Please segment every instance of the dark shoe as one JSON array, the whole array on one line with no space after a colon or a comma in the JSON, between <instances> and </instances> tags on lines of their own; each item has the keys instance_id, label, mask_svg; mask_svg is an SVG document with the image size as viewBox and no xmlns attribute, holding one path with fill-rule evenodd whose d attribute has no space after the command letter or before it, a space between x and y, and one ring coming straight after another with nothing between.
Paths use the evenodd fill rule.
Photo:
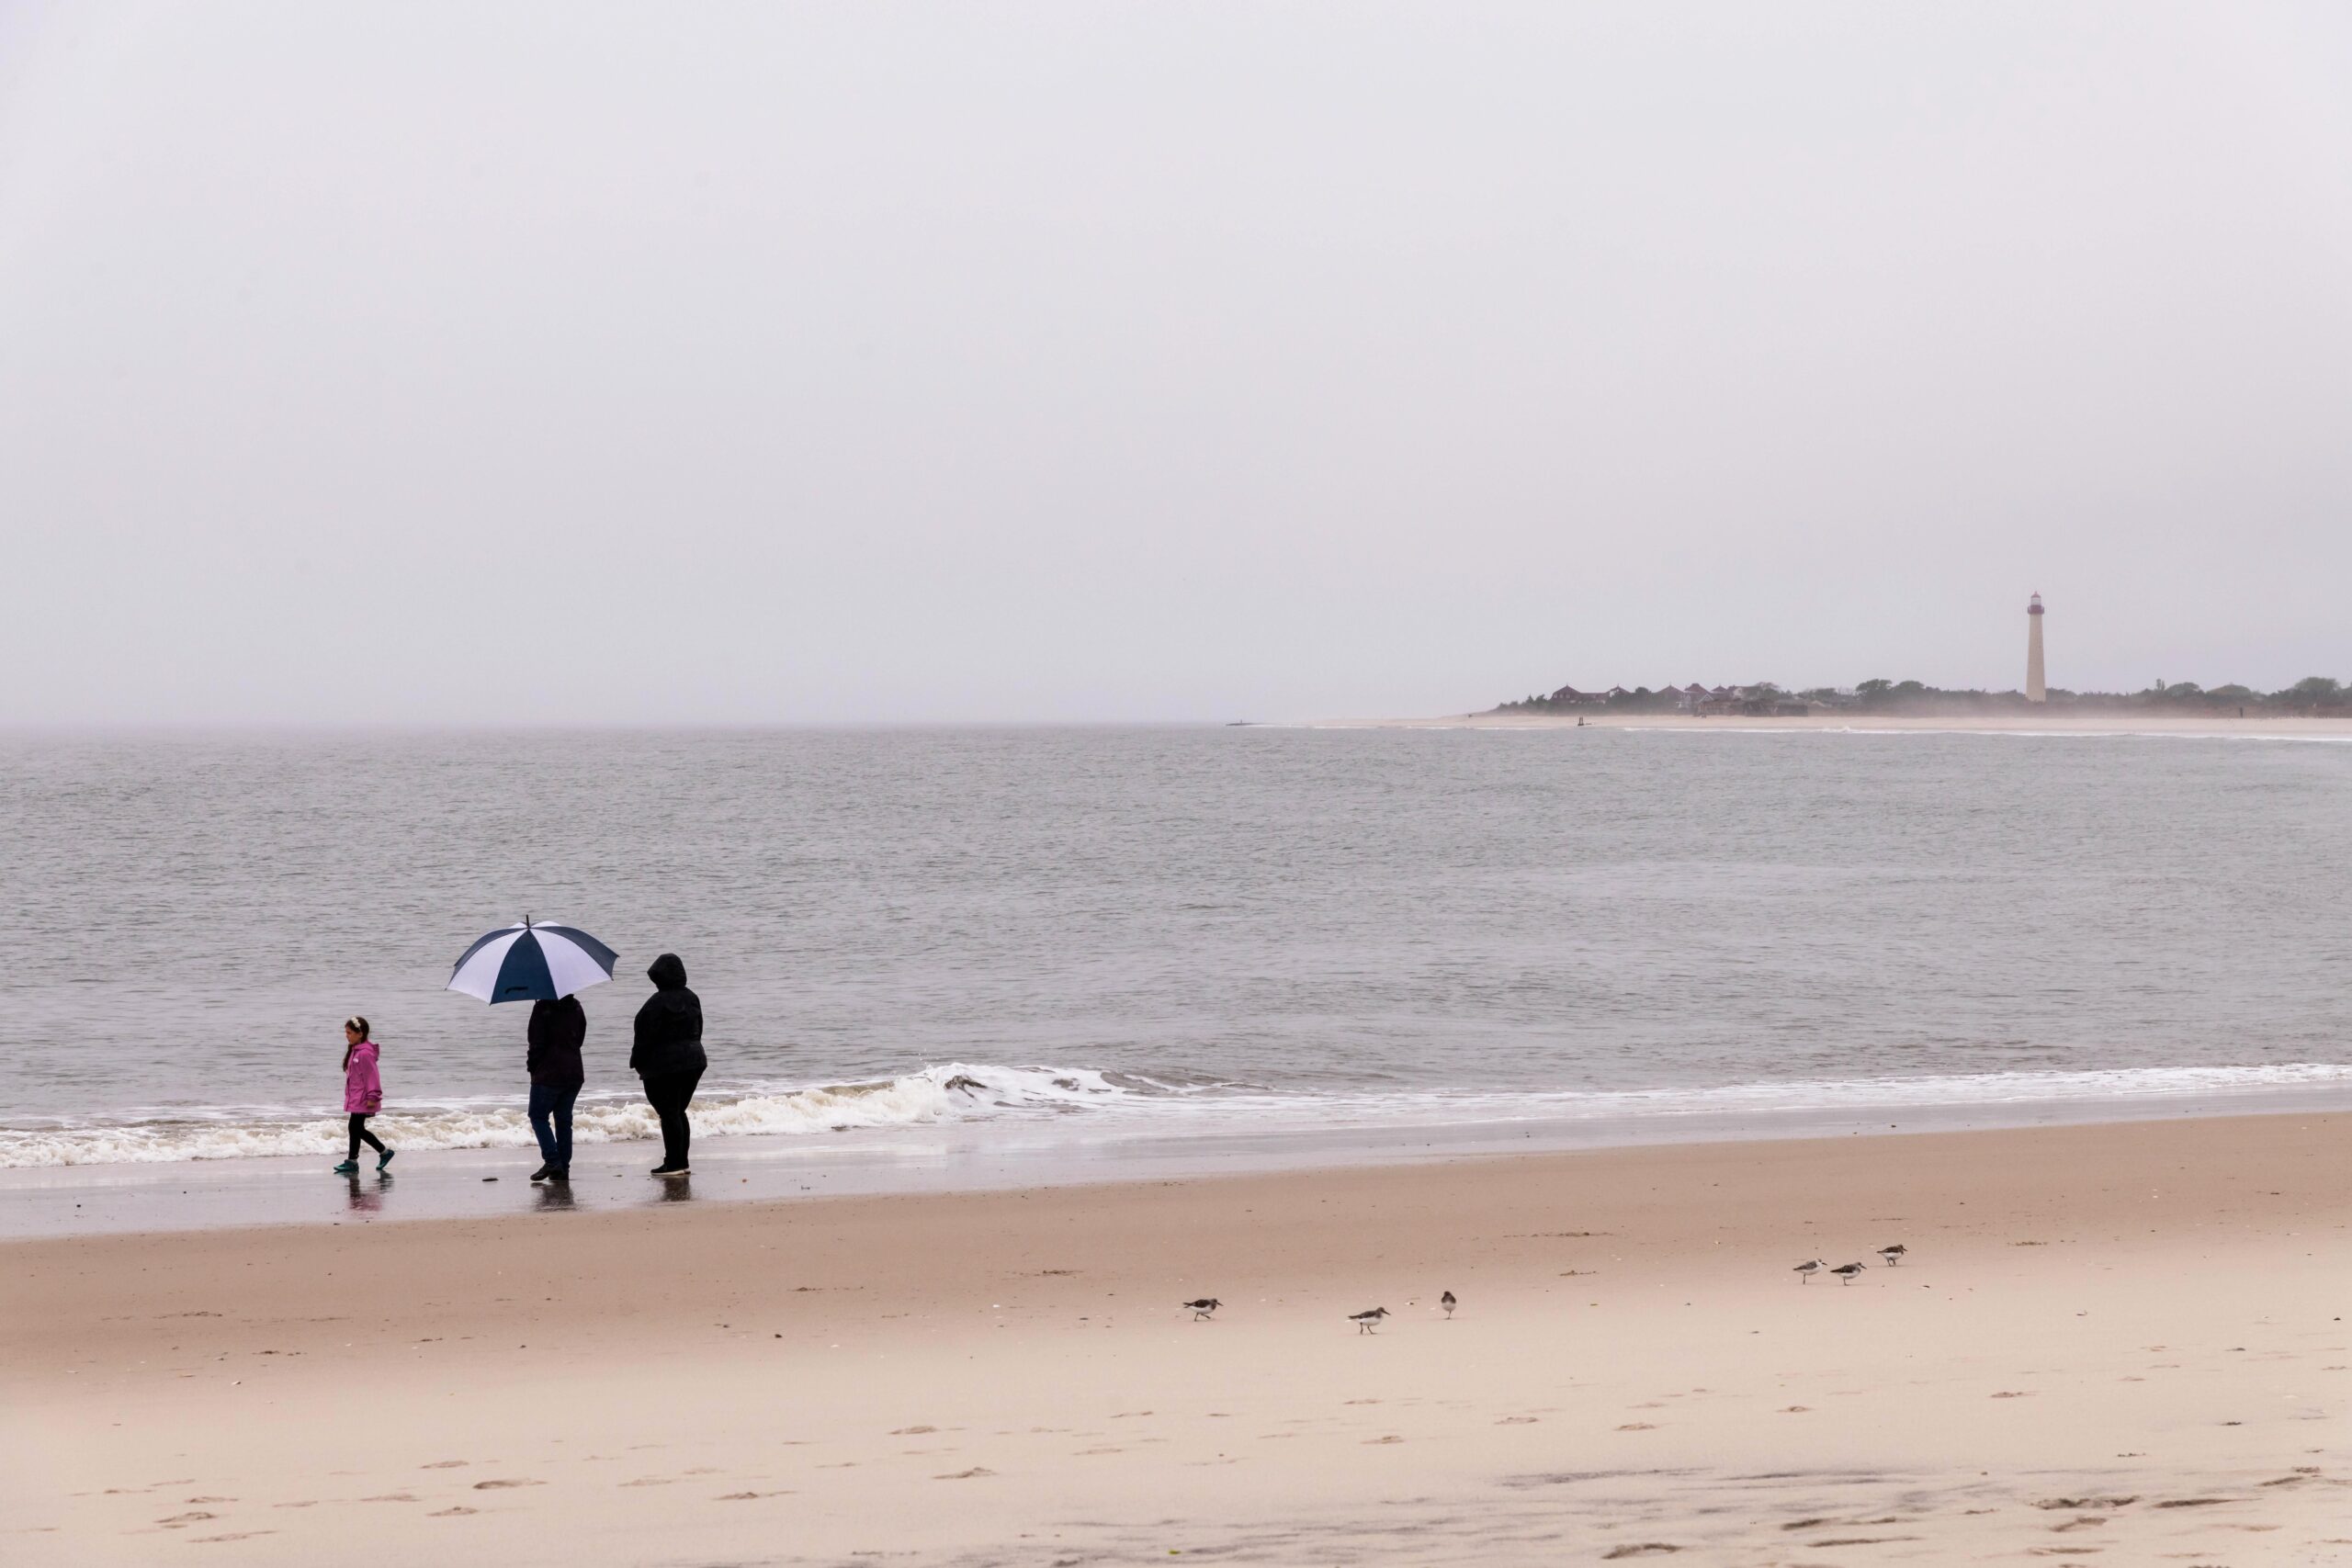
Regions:
<instances>
[{"instance_id":1,"label":"dark shoe","mask_svg":"<svg viewBox=\"0 0 2352 1568\"><path fill-rule=\"evenodd\" d=\"M532 1173L528 1179L534 1183L543 1182L548 1179L553 1173L553 1168L549 1165L544 1164Z\"/></svg>"},{"instance_id":2,"label":"dark shoe","mask_svg":"<svg viewBox=\"0 0 2352 1568\"><path fill-rule=\"evenodd\" d=\"M659 1177L682 1177L690 1174L689 1168L684 1165L665 1165L653 1168L652 1174Z\"/></svg>"},{"instance_id":3,"label":"dark shoe","mask_svg":"<svg viewBox=\"0 0 2352 1568\"><path fill-rule=\"evenodd\" d=\"M397 1150L387 1148L380 1156L379 1159L377 1168L380 1173L385 1170L395 1156Z\"/></svg>"},{"instance_id":4,"label":"dark shoe","mask_svg":"<svg viewBox=\"0 0 2352 1568\"><path fill-rule=\"evenodd\" d=\"M569 1183L569 1167L558 1167L550 1169L547 1174L548 1180L551 1183Z\"/></svg>"},{"instance_id":5,"label":"dark shoe","mask_svg":"<svg viewBox=\"0 0 2352 1568\"><path fill-rule=\"evenodd\" d=\"M356 1161L347 1159L333 1168L331 1173L340 1175L353 1175L357 1173L358 1168Z\"/></svg>"}]
</instances>

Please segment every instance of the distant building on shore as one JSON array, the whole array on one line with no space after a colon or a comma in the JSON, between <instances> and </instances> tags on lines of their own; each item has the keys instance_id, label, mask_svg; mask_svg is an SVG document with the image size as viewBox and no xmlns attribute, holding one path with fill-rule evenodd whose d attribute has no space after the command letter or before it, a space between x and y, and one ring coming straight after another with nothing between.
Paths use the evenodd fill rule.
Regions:
<instances>
[{"instance_id":1,"label":"distant building on shore","mask_svg":"<svg viewBox=\"0 0 2352 1568\"><path fill-rule=\"evenodd\" d=\"M2044 660L2043 623L2044 608L2039 592L2030 594L2028 609L2029 627L2025 692L2027 701L2040 705L2047 700Z\"/></svg>"}]
</instances>

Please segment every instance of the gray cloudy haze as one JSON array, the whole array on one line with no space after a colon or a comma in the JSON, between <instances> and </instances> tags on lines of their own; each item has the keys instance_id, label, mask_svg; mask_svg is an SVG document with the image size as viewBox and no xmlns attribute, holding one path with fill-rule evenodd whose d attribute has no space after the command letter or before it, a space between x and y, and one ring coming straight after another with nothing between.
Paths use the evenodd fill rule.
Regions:
<instances>
[{"instance_id":1,"label":"gray cloudy haze","mask_svg":"<svg viewBox=\"0 0 2352 1568\"><path fill-rule=\"evenodd\" d=\"M2053 684L2352 677L2352 11L2339 6L409 6L0 5L0 511L8 562L0 721L571 722L1278 718L1454 712L1562 682L2018 682L2027 592L2046 595Z\"/></svg>"}]
</instances>

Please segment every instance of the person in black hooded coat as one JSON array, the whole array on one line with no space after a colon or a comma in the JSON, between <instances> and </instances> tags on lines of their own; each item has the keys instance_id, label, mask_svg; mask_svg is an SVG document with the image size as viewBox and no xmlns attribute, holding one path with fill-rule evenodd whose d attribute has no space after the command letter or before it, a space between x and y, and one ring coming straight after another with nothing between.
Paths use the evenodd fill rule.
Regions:
<instances>
[{"instance_id":1,"label":"person in black hooded coat","mask_svg":"<svg viewBox=\"0 0 2352 1568\"><path fill-rule=\"evenodd\" d=\"M663 1141L663 1159L652 1173L659 1177L687 1175L690 1132L686 1111L707 1064L702 1043L703 1017L698 997L687 987L684 964L674 953L662 953L647 972L657 989L636 1014L629 1066L640 1076L648 1100L659 1117Z\"/></svg>"}]
</instances>

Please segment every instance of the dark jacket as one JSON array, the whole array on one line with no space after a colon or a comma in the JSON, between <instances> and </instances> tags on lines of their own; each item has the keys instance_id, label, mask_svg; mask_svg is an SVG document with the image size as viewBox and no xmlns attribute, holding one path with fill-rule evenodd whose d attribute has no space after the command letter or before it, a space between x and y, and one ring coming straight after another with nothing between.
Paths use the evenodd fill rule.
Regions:
<instances>
[{"instance_id":1,"label":"dark jacket","mask_svg":"<svg viewBox=\"0 0 2352 1568\"><path fill-rule=\"evenodd\" d=\"M575 996L553 1000L536 1001L528 1022L526 1064L531 1084L576 1089L585 1082L582 1051L586 1027L584 1010Z\"/></svg>"},{"instance_id":2,"label":"dark jacket","mask_svg":"<svg viewBox=\"0 0 2352 1568\"><path fill-rule=\"evenodd\" d=\"M707 1066L702 1044L703 1017L698 997L686 987L686 972L681 960L674 954L663 953L653 962L647 974L657 988L636 1014L629 1067L646 1078L700 1071Z\"/></svg>"}]
</instances>

